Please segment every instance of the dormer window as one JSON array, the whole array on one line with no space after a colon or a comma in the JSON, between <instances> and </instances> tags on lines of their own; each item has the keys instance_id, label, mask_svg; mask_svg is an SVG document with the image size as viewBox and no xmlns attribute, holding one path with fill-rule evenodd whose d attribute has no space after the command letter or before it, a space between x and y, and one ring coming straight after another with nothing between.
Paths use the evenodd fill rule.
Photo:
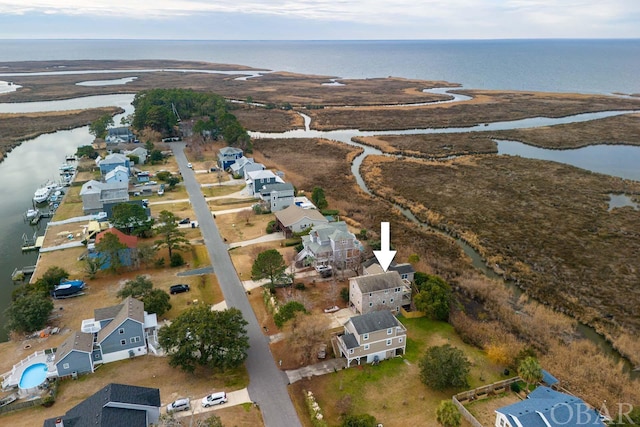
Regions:
<instances>
[{"instance_id":1,"label":"dormer window","mask_svg":"<svg viewBox=\"0 0 640 427\"><path fill-rule=\"evenodd\" d=\"M366 333L364 334L363 335L363 340L367 340L369 339L369 335L370 334Z\"/></svg>"}]
</instances>

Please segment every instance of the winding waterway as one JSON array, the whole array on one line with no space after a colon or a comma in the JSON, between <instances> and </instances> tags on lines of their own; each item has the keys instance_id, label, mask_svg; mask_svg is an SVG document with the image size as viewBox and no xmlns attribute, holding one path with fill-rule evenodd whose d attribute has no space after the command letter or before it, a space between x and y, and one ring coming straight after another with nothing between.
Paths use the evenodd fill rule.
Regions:
<instances>
[{"instance_id":1,"label":"winding waterway","mask_svg":"<svg viewBox=\"0 0 640 427\"><path fill-rule=\"evenodd\" d=\"M13 268L33 263L35 255L20 255L20 235L25 231L21 215L29 206L33 192L37 186L57 173L57 167L67 153L74 152L76 147L92 142L87 126L69 131L62 131L42 136L23 144L12 152L0 166L0 178L6 183L13 183L2 188L6 192L4 201L13 199L14 203L4 204L0 213L5 220L0 225L0 234L6 242L15 242L15 244L6 244L0 249L9 253L0 252L0 274L10 275ZM519 120L489 123L463 128L443 128L409 129L394 131L361 131L356 129L321 131L311 129L311 119L304 114L305 128L279 133L249 132L252 138L322 138L336 141L362 148L363 152L352 161L352 172L359 186L365 191L370 193L360 173L361 162L369 155L384 155L380 150L354 142L351 138L389 134L401 135L522 129L588 121L625 114L630 114L634 111L610 111L604 112L579 114L560 118L539 117ZM99 95L60 101L5 104L0 104L0 112L8 113L64 110L94 108L101 106L119 106L125 109L125 114L131 114L133 95ZM562 150L542 150L546 160L558 161L586 168L597 167L572 163L572 159L579 157L582 150L594 150L593 146L572 150L566 158ZM610 165L615 163L607 157L617 149L610 146L603 146L593 158L601 163L595 171L621 177ZM494 272L487 268L479 254L462 240L455 240L472 260L474 266L490 277L497 278ZM640 147L624 147L624 158L637 165L640 158ZM11 287L2 287L0 291L1 302L0 309L3 313L10 300ZM600 336L589 334L589 338L611 355L617 354ZM526 157L532 156L527 145L521 144L520 151L511 144L508 154ZM400 210L413 222L420 223L413 214L404 208ZM640 180L640 171L634 168L635 173L622 178ZM452 94L455 98L443 102L458 102L466 100L462 95ZM437 93L445 94L448 89L436 89ZM508 153L503 144L501 154ZM0 332L0 339L5 339L4 332ZM0 314L0 320L4 324L4 320ZM552 156L561 152L561 156ZM499 147L504 143L499 141Z\"/></svg>"}]
</instances>

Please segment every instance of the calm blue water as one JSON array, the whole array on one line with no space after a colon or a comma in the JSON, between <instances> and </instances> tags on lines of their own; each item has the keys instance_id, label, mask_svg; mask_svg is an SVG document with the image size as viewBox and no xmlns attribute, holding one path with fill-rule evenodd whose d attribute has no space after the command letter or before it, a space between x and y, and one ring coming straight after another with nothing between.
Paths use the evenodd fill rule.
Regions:
<instances>
[{"instance_id":1,"label":"calm blue water","mask_svg":"<svg viewBox=\"0 0 640 427\"><path fill-rule=\"evenodd\" d=\"M41 384L45 380L47 373L47 365L43 363L38 363L28 367L24 370L19 383L19 387L22 389L27 389L35 387Z\"/></svg>"},{"instance_id":2,"label":"calm blue water","mask_svg":"<svg viewBox=\"0 0 640 427\"><path fill-rule=\"evenodd\" d=\"M205 61L217 63L246 65L265 69L350 78L362 78L395 76L399 77L456 82L469 88L526 90L593 93L640 93L640 39L630 40L516 40L438 41L167 41L133 40L0 40L0 61L99 59L165 59Z\"/></svg>"}]
</instances>

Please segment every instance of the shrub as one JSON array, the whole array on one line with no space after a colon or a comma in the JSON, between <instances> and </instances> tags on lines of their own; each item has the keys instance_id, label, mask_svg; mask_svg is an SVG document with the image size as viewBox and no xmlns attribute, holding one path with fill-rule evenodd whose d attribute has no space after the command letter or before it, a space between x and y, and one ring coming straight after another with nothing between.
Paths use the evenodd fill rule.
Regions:
<instances>
[{"instance_id":1,"label":"shrub","mask_svg":"<svg viewBox=\"0 0 640 427\"><path fill-rule=\"evenodd\" d=\"M269 234L273 233L275 230L276 221L274 219L273 221L269 221L266 227L266 233Z\"/></svg>"},{"instance_id":2,"label":"shrub","mask_svg":"<svg viewBox=\"0 0 640 427\"><path fill-rule=\"evenodd\" d=\"M294 287L295 289L300 290L305 290L306 288L305 284L301 282L299 282L294 285Z\"/></svg>"},{"instance_id":3,"label":"shrub","mask_svg":"<svg viewBox=\"0 0 640 427\"><path fill-rule=\"evenodd\" d=\"M164 267L165 263L165 259L160 257L161 258L157 258L154 262L155 267L160 268Z\"/></svg>"},{"instance_id":4,"label":"shrub","mask_svg":"<svg viewBox=\"0 0 640 427\"><path fill-rule=\"evenodd\" d=\"M175 252L171 255L170 264L171 267L178 267L184 265L185 263L184 259L180 253Z\"/></svg>"},{"instance_id":5,"label":"shrub","mask_svg":"<svg viewBox=\"0 0 640 427\"><path fill-rule=\"evenodd\" d=\"M521 389L520 385L516 382L515 382L510 385L511 392L512 391L516 393L519 393Z\"/></svg>"},{"instance_id":6,"label":"shrub","mask_svg":"<svg viewBox=\"0 0 640 427\"><path fill-rule=\"evenodd\" d=\"M343 287L340 291L340 296L343 301L343 302L348 303L349 301L349 291L348 287Z\"/></svg>"},{"instance_id":7,"label":"shrub","mask_svg":"<svg viewBox=\"0 0 640 427\"><path fill-rule=\"evenodd\" d=\"M274 316L274 322L278 328L281 328L287 321L291 319L295 316L297 312L301 312L306 313L307 311L304 305L297 301L290 301L280 307L278 311Z\"/></svg>"}]
</instances>

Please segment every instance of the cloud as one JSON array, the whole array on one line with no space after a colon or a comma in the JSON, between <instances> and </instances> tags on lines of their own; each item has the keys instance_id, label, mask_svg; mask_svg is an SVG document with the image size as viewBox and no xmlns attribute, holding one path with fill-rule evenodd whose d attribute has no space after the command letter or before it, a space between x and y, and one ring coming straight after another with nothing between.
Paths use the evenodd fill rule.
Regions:
<instances>
[{"instance_id":1,"label":"cloud","mask_svg":"<svg viewBox=\"0 0 640 427\"><path fill-rule=\"evenodd\" d=\"M212 37L221 37L215 27L228 21L241 28L244 21L265 23L264 33L286 34L288 24L298 30L294 22L304 24L315 30L324 24L327 29L316 34L318 38L339 38L335 30L344 30L343 26L350 25L366 38L479 38L562 37L640 37L640 27L631 17L640 17L640 2L636 0L570 0L564 1L548 0L291 0L36 0L0 0L0 18L45 15L54 23L56 19L69 18L89 20L135 21L134 25L144 25L155 21L183 23L188 20L217 22L209 26ZM289 38L301 37L291 29ZM185 38L194 28L185 28ZM341 37L347 37L355 32L347 32Z\"/></svg>"}]
</instances>

